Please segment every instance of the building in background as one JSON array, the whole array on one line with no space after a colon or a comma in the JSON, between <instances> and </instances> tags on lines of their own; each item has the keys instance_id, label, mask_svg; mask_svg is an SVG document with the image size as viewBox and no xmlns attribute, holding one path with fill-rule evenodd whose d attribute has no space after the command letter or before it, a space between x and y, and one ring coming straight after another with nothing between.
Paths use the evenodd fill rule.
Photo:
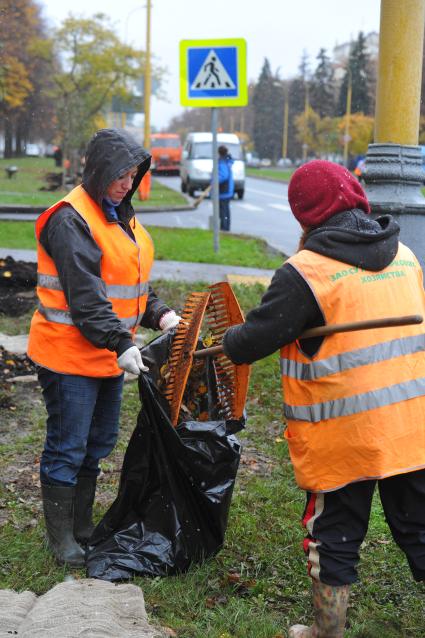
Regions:
<instances>
[{"instance_id":1,"label":"building in background","mask_svg":"<svg viewBox=\"0 0 425 638\"><path fill-rule=\"evenodd\" d=\"M337 83L341 82L346 70L346 66L354 40L349 41L335 46L332 53L332 61L334 69L334 77ZM366 51L372 63L377 66L379 50L379 32L371 32L365 36Z\"/></svg>"}]
</instances>

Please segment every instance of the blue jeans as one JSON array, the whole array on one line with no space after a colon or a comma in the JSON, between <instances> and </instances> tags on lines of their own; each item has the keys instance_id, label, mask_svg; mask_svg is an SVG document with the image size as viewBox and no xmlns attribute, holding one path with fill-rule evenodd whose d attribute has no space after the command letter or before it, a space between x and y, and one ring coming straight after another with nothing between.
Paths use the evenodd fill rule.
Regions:
<instances>
[{"instance_id":1,"label":"blue jeans","mask_svg":"<svg viewBox=\"0 0 425 638\"><path fill-rule=\"evenodd\" d=\"M38 376L42 389L48 415L45 442L40 464L40 479L43 484L71 486L76 485L78 473L97 476L99 472L99 460L109 455L117 442L124 376L105 378L96 378L73 375L60 374L41 367L38 371Z\"/></svg>"},{"instance_id":2,"label":"blue jeans","mask_svg":"<svg viewBox=\"0 0 425 638\"><path fill-rule=\"evenodd\" d=\"M230 231L230 198L220 199L219 202L220 229L226 231Z\"/></svg>"}]
</instances>

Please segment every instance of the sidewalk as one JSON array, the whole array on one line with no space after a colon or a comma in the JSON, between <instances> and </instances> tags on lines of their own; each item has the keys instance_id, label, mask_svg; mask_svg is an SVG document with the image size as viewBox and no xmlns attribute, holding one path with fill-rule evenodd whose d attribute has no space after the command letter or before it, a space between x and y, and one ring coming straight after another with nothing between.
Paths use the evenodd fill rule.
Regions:
<instances>
[{"instance_id":1,"label":"sidewalk","mask_svg":"<svg viewBox=\"0 0 425 638\"><path fill-rule=\"evenodd\" d=\"M155 260L151 273L150 280L166 279L176 281L196 282L201 281L211 283L228 279L240 283L252 283L257 280L266 283L274 275L274 270L223 265L172 261L163 261ZM37 262L36 250L20 250L4 248L0 248L0 258L11 257L16 261Z\"/></svg>"}]
</instances>

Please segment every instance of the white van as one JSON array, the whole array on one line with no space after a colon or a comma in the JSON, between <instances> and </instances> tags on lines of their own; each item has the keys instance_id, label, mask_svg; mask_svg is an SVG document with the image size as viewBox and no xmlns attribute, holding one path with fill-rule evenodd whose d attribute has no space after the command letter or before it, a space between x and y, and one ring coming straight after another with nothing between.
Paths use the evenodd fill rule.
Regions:
<instances>
[{"instance_id":1,"label":"white van","mask_svg":"<svg viewBox=\"0 0 425 638\"><path fill-rule=\"evenodd\" d=\"M213 163L212 160L212 132L194 132L188 134L183 149L180 171L182 192L194 196L196 190L203 190L211 184ZM245 164L243 148L237 135L228 133L218 133L217 138L218 146L225 145L228 149L231 156L234 161L232 168L235 187L235 191L239 199L243 199L245 184Z\"/></svg>"}]
</instances>

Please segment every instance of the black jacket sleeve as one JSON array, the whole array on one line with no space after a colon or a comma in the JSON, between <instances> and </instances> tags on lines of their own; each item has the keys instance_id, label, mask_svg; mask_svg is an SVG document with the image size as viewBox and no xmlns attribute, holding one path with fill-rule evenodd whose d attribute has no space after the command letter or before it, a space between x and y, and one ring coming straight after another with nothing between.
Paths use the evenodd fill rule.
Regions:
<instances>
[{"instance_id":1,"label":"black jacket sleeve","mask_svg":"<svg viewBox=\"0 0 425 638\"><path fill-rule=\"evenodd\" d=\"M101 277L100 265L102 254L92 235L88 226L81 216L71 206L64 206L53 215L43 230L40 241L46 251L54 260L74 324L93 345L99 348L105 348L116 352L118 356L133 344L131 333L123 326L106 295L106 287ZM159 319L168 307L159 300L150 287L147 308L142 322L145 327L157 329Z\"/></svg>"},{"instance_id":2,"label":"black jacket sleeve","mask_svg":"<svg viewBox=\"0 0 425 638\"><path fill-rule=\"evenodd\" d=\"M226 354L235 364L252 363L271 354L285 345L294 341L305 329L324 324L322 313L310 288L306 282L290 264L285 264L275 272L269 287L262 298L260 305L247 314L245 323L229 328L226 332L223 339L223 346ZM313 355L323 339L303 339L303 350L308 354Z\"/></svg>"},{"instance_id":3,"label":"black jacket sleeve","mask_svg":"<svg viewBox=\"0 0 425 638\"><path fill-rule=\"evenodd\" d=\"M140 325L146 328L159 329L159 321L162 316L171 309L160 299L158 297L150 285L149 287L148 298L145 312L140 323Z\"/></svg>"}]
</instances>

